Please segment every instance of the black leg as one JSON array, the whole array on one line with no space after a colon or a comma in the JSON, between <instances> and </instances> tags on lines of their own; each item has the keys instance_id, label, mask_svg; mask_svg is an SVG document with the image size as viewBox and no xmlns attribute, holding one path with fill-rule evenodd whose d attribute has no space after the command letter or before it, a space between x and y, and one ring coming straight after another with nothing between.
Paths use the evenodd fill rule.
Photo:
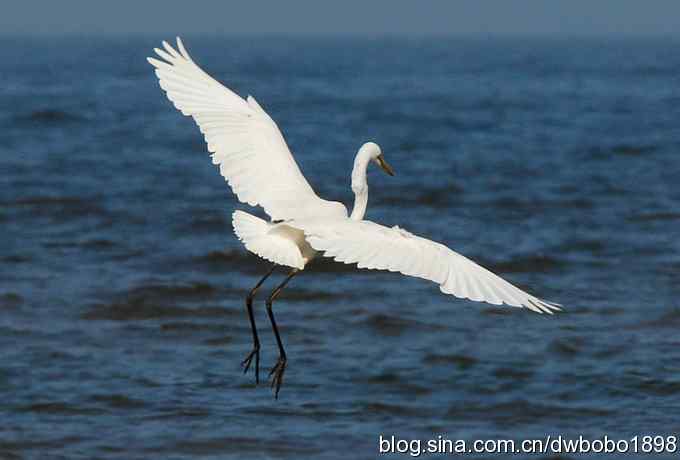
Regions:
<instances>
[{"instance_id":1,"label":"black leg","mask_svg":"<svg viewBox=\"0 0 680 460\"><path fill-rule=\"evenodd\" d=\"M252 360L255 356L255 370L256 384L259 384L259 355L260 345L253 312L253 300L256 293L263 283L273 272L276 267L275 263L264 277L251 289L246 299L246 305L251 327L253 339L253 349L240 364L244 367L244 374L248 372Z\"/></svg>"},{"instance_id":2,"label":"black leg","mask_svg":"<svg viewBox=\"0 0 680 460\"><path fill-rule=\"evenodd\" d=\"M299 271L299 269L293 269L280 285L271 293L266 302L267 312L275 335L279 350L279 357L277 363L270 371L269 376L273 376L271 385L275 390L275 398L278 398L278 394L282 383L287 360L286 355L280 336L276 322L273 313L272 306L273 302L287 284Z\"/></svg>"}]
</instances>

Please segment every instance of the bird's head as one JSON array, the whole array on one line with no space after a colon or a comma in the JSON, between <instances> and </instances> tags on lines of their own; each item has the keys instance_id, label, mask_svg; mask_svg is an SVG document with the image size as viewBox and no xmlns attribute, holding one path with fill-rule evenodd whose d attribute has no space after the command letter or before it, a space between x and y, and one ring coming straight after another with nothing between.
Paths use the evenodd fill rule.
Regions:
<instances>
[{"instance_id":1,"label":"bird's head","mask_svg":"<svg viewBox=\"0 0 680 460\"><path fill-rule=\"evenodd\" d=\"M381 169L391 176L395 175L394 171L390 165L385 161L384 156L380 147L376 143L372 142L368 142L363 144L359 152L360 154L368 156L372 162L376 163Z\"/></svg>"}]
</instances>

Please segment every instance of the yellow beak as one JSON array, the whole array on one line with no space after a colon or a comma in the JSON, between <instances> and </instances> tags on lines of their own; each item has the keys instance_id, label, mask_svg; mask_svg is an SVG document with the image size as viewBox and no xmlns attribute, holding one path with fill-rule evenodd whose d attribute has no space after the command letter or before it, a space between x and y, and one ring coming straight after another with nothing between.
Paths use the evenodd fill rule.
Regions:
<instances>
[{"instance_id":1,"label":"yellow beak","mask_svg":"<svg viewBox=\"0 0 680 460\"><path fill-rule=\"evenodd\" d=\"M376 159L378 163L378 164L385 172L391 176L395 175L394 171L390 165L386 162L382 154L379 154Z\"/></svg>"}]
</instances>

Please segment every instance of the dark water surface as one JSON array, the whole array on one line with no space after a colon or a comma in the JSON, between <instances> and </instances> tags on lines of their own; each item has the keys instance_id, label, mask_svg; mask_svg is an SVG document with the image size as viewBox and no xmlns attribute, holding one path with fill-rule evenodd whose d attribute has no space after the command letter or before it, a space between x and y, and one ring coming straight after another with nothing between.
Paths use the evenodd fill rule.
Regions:
<instances>
[{"instance_id":1,"label":"dark water surface","mask_svg":"<svg viewBox=\"0 0 680 460\"><path fill-rule=\"evenodd\" d=\"M267 266L242 248L231 232L231 211L240 206L211 162L197 128L166 101L145 58L163 37L131 40L73 39L0 42L0 458L164 459L205 458L376 458L379 434L413 438L522 438L552 435L625 438L638 434L680 435L680 43L657 41L358 41L259 39L186 39L196 61L241 94L253 93L282 128L303 170L320 195L352 204L348 178L355 152L364 140L377 140L398 174L393 179L371 170L368 218L442 241L540 296L567 305L567 313L549 318L518 309L493 307L443 296L433 283L317 261L284 292L276 309L290 361L278 402L265 384L255 389L252 375L243 376L238 366L252 344L242 299ZM276 350L261 296L256 306L263 344L263 375L275 362Z\"/></svg>"}]
</instances>

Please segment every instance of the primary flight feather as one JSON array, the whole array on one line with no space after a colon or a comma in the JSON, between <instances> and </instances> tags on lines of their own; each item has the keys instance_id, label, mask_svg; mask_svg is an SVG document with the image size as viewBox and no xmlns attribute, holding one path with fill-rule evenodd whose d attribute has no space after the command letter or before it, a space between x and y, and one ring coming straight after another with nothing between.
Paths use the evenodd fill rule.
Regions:
<instances>
[{"instance_id":1,"label":"primary flight feather","mask_svg":"<svg viewBox=\"0 0 680 460\"><path fill-rule=\"evenodd\" d=\"M318 197L302 174L276 124L251 96L244 100L211 77L195 64L178 37L177 44L179 52L163 41L164 50L156 47L155 51L164 61L148 58L149 62L155 67L161 88L165 90L168 97L182 114L192 116L203 134L214 164L219 165L221 174L225 177L240 201L253 206L260 205L273 220L325 216L343 217L348 215L343 204L326 201Z\"/></svg>"},{"instance_id":2,"label":"primary flight feather","mask_svg":"<svg viewBox=\"0 0 680 460\"><path fill-rule=\"evenodd\" d=\"M282 382L287 360L272 310L273 301L290 279L305 267L319 252L339 262L355 264L360 268L388 270L436 282L442 292L466 299L526 308L539 313L552 313L561 309L558 304L545 301L523 291L472 261L441 244L412 234L398 227L389 228L363 219L368 201L367 167L373 162L392 176L394 171L386 162L379 146L371 141L362 145L356 156L351 176L351 186L356 199L350 216L342 203L321 199L314 191L303 175L276 124L252 96L242 98L207 74L191 58L181 40L177 37L177 50L164 41L155 51L160 59L147 58L153 66L161 87L178 110L194 119L203 134L214 162L240 201L253 206L261 206L270 218L269 222L241 211L234 211L233 222L235 233L248 250L278 265L291 267L292 271L267 300L267 309L279 347L279 360L270 373L277 397ZM259 340L252 312L252 300L255 293L274 268L249 293L247 305L253 336L254 348L242 363L247 371L254 357L256 381L259 381Z\"/></svg>"}]
</instances>

